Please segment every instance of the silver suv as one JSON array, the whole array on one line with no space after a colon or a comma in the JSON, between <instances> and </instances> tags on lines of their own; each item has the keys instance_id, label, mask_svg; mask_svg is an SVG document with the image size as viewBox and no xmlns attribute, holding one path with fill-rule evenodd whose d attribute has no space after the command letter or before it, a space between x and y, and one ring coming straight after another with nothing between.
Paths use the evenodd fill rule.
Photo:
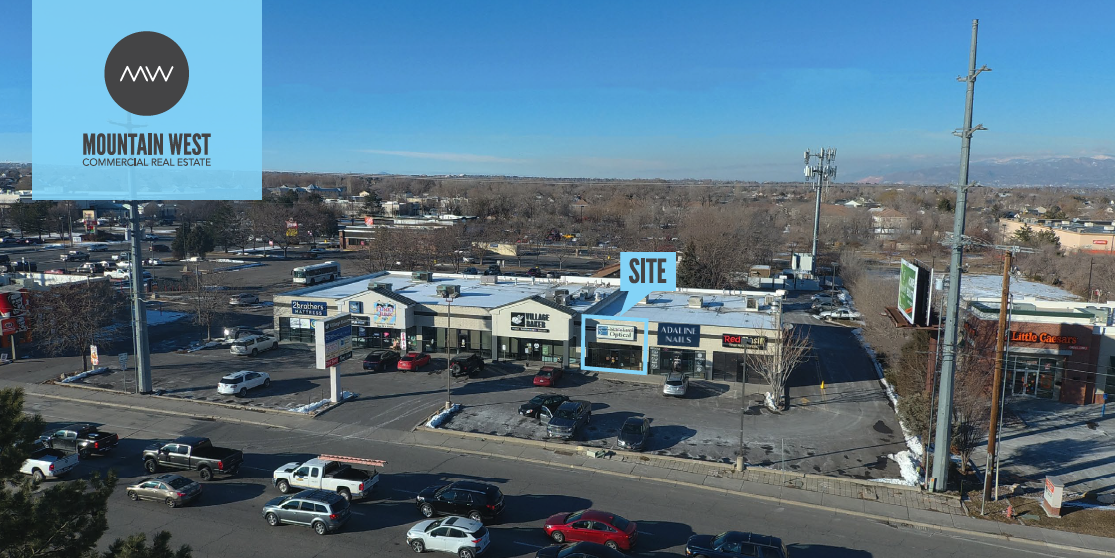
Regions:
<instances>
[{"instance_id":1,"label":"silver suv","mask_svg":"<svg viewBox=\"0 0 1115 558\"><path fill-rule=\"evenodd\" d=\"M584 425L588 425L591 420L591 404L587 401L566 401L558 407L547 425L547 433L549 437L555 437L565 439L570 439L574 437L578 428Z\"/></svg>"},{"instance_id":2,"label":"silver suv","mask_svg":"<svg viewBox=\"0 0 1115 558\"><path fill-rule=\"evenodd\" d=\"M685 396L689 387L689 377L681 372L671 372L666 377L663 386L663 394L681 397Z\"/></svg>"},{"instance_id":3,"label":"silver suv","mask_svg":"<svg viewBox=\"0 0 1115 558\"><path fill-rule=\"evenodd\" d=\"M342 496L334 492L322 490L306 490L296 494L272 499L263 506L262 514L270 526L277 526L285 523L311 526L319 536L338 531L349 519L351 515L349 502Z\"/></svg>"}]
</instances>

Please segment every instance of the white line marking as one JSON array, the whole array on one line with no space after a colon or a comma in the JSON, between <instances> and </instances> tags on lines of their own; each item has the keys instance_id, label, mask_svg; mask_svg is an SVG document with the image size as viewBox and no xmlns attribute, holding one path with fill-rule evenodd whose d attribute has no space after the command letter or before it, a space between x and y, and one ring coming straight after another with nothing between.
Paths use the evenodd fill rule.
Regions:
<instances>
[{"instance_id":1,"label":"white line marking","mask_svg":"<svg viewBox=\"0 0 1115 558\"><path fill-rule=\"evenodd\" d=\"M516 544L529 547L538 549L543 548L543 546L534 544L516 541L515 540L515 544Z\"/></svg>"},{"instance_id":2,"label":"white line marking","mask_svg":"<svg viewBox=\"0 0 1115 558\"><path fill-rule=\"evenodd\" d=\"M1065 555L1050 554L1031 550L1027 550L1003 545L996 544L958 536L949 536L951 538L988 546L1010 550L1016 552L1021 552L1054 558L1061 558ZM1078 552L1082 550L1074 548L1073 550Z\"/></svg>"},{"instance_id":3,"label":"white line marking","mask_svg":"<svg viewBox=\"0 0 1115 558\"><path fill-rule=\"evenodd\" d=\"M640 534L649 535L653 534L652 533L640 531L637 531Z\"/></svg>"}]
</instances>

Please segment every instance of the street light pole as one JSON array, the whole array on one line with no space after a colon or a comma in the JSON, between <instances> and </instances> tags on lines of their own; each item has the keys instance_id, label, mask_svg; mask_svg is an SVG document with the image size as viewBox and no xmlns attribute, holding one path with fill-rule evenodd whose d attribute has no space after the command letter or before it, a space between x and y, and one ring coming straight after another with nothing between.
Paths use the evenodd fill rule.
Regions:
<instances>
[{"instance_id":1,"label":"street light pole","mask_svg":"<svg viewBox=\"0 0 1115 558\"><path fill-rule=\"evenodd\" d=\"M740 423L739 446L736 463L736 471L741 472L744 470L745 457L744 454L744 419L748 407L746 396L747 352L747 342L744 342L743 367L741 382L741 402Z\"/></svg>"},{"instance_id":2,"label":"street light pole","mask_svg":"<svg viewBox=\"0 0 1115 558\"><path fill-rule=\"evenodd\" d=\"M451 331L451 317L453 296L447 296L445 299L448 305L446 336L446 344L447 366L446 372L447 384L447 392L446 411L452 408L451 392L452 380L452 366L450 350L450 343L452 338Z\"/></svg>"}]
</instances>

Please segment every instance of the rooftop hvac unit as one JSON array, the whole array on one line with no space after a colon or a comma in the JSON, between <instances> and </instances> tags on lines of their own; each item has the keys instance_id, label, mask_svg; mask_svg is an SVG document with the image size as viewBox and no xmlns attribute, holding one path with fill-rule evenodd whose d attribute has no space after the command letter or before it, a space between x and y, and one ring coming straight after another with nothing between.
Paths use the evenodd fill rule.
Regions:
<instances>
[{"instance_id":1,"label":"rooftop hvac unit","mask_svg":"<svg viewBox=\"0 0 1115 558\"><path fill-rule=\"evenodd\" d=\"M419 271L417 272L412 272L412 280L424 282L432 282L432 274L427 271Z\"/></svg>"},{"instance_id":2,"label":"rooftop hvac unit","mask_svg":"<svg viewBox=\"0 0 1115 558\"><path fill-rule=\"evenodd\" d=\"M703 296L688 296L688 306L691 308L703 308Z\"/></svg>"},{"instance_id":3,"label":"rooftop hvac unit","mask_svg":"<svg viewBox=\"0 0 1115 558\"><path fill-rule=\"evenodd\" d=\"M555 297L555 302L560 305L570 305L569 294L557 294Z\"/></svg>"},{"instance_id":4,"label":"rooftop hvac unit","mask_svg":"<svg viewBox=\"0 0 1115 558\"><path fill-rule=\"evenodd\" d=\"M381 290L392 291L393 289L391 283L383 282L369 281L367 286L368 290L383 289Z\"/></svg>"},{"instance_id":5,"label":"rooftop hvac unit","mask_svg":"<svg viewBox=\"0 0 1115 558\"><path fill-rule=\"evenodd\" d=\"M593 289L584 289L580 291L580 298L583 300L588 301L593 299L594 291Z\"/></svg>"},{"instance_id":6,"label":"rooftop hvac unit","mask_svg":"<svg viewBox=\"0 0 1115 558\"><path fill-rule=\"evenodd\" d=\"M757 297L745 297L745 310L759 310L759 302Z\"/></svg>"},{"instance_id":7,"label":"rooftop hvac unit","mask_svg":"<svg viewBox=\"0 0 1115 558\"><path fill-rule=\"evenodd\" d=\"M593 294L595 299L597 302L602 301L606 298L606 293L603 291L595 291Z\"/></svg>"},{"instance_id":8,"label":"rooftop hvac unit","mask_svg":"<svg viewBox=\"0 0 1115 558\"><path fill-rule=\"evenodd\" d=\"M568 297L569 293L569 289L556 289L553 291L553 295L556 301L557 297L558 298L563 296Z\"/></svg>"},{"instance_id":9,"label":"rooftop hvac unit","mask_svg":"<svg viewBox=\"0 0 1115 558\"><path fill-rule=\"evenodd\" d=\"M436 287L436 291L439 297L445 298L456 297L460 295L460 289L459 285L453 284L449 284L447 285L439 285Z\"/></svg>"},{"instance_id":10,"label":"rooftop hvac unit","mask_svg":"<svg viewBox=\"0 0 1115 558\"><path fill-rule=\"evenodd\" d=\"M498 276L494 275L481 275L480 280L481 284L497 284Z\"/></svg>"}]
</instances>

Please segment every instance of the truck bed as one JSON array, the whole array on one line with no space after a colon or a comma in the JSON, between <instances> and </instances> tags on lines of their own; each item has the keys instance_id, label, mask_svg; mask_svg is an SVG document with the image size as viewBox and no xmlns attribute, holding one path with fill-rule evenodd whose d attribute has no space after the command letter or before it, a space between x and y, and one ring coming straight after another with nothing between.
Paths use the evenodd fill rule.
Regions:
<instances>
[{"instance_id":1,"label":"truck bed","mask_svg":"<svg viewBox=\"0 0 1115 558\"><path fill-rule=\"evenodd\" d=\"M217 447L209 447L207 448L195 448L193 451L193 457L197 458L219 460L227 460L234 457L238 457L242 458L242 451L229 448Z\"/></svg>"}]
</instances>

